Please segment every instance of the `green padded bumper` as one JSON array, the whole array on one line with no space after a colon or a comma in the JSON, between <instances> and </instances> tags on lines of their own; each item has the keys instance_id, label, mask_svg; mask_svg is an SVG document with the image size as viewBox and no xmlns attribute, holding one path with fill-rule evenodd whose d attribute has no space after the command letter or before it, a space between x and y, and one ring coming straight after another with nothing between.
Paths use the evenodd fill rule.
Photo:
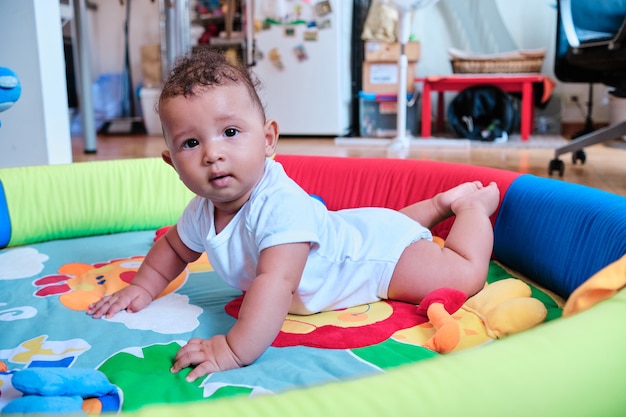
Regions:
<instances>
[{"instance_id":1,"label":"green padded bumper","mask_svg":"<svg viewBox=\"0 0 626 417\"><path fill-rule=\"evenodd\" d=\"M52 166L37 166L0 169L0 179L4 197L0 199L0 246L14 246L50 240L129 231L152 229L175 223L193 194L179 181L176 172L159 158L91 162Z\"/></svg>"}]
</instances>

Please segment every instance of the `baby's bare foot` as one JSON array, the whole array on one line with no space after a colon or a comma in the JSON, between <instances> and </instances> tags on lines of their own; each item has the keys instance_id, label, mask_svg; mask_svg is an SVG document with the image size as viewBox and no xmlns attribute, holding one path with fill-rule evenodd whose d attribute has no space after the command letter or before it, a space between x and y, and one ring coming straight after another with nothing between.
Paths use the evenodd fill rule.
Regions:
<instances>
[{"instance_id":1,"label":"baby's bare foot","mask_svg":"<svg viewBox=\"0 0 626 417\"><path fill-rule=\"evenodd\" d=\"M433 200L438 213L439 213L442 218L446 218L451 216L455 213L452 209L452 205L454 201L467 195L475 192L483 188L483 184L479 181L472 182L463 183L455 187L436 195Z\"/></svg>"},{"instance_id":2,"label":"baby's bare foot","mask_svg":"<svg viewBox=\"0 0 626 417\"><path fill-rule=\"evenodd\" d=\"M461 196L452 202L451 207L452 212L458 215L461 211L469 209L479 209L483 210L487 216L491 216L498 207L500 194L497 184L493 182L485 187L481 187L475 191Z\"/></svg>"}]
</instances>

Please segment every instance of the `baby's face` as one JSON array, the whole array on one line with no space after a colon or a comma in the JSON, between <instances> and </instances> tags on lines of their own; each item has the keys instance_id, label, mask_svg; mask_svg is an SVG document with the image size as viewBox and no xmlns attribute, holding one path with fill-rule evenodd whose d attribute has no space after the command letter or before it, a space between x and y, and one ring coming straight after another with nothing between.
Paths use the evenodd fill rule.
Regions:
<instances>
[{"instance_id":1,"label":"baby's face","mask_svg":"<svg viewBox=\"0 0 626 417\"><path fill-rule=\"evenodd\" d=\"M254 187L263 175L265 159L274 153L277 136L276 126L274 121L265 122L261 113L255 106L246 88L240 84L201 88L196 94L187 98L178 96L164 100L160 105L159 112L172 165L176 170L184 184L193 192L212 201L218 210L237 211L248 199Z\"/></svg>"}]
</instances>

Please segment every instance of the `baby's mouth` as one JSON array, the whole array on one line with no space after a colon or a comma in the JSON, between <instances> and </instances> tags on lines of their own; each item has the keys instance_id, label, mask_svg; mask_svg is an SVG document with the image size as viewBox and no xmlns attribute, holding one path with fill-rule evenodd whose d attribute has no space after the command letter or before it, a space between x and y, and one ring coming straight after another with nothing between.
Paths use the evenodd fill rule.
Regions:
<instances>
[{"instance_id":1,"label":"baby's mouth","mask_svg":"<svg viewBox=\"0 0 626 417\"><path fill-rule=\"evenodd\" d=\"M218 174L213 175L209 178L210 183L217 185L225 185L225 183L227 183L231 176L228 174L224 173L220 173Z\"/></svg>"}]
</instances>

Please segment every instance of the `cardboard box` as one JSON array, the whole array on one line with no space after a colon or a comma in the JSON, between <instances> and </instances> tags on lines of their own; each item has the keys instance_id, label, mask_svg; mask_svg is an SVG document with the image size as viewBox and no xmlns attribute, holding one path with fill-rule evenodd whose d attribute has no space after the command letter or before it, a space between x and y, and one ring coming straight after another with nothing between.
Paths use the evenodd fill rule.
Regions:
<instances>
[{"instance_id":1,"label":"cardboard box","mask_svg":"<svg viewBox=\"0 0 626 417\"><path fill-rule=\"evenodd\" d=\"M369 93L388 94L398 94L398 67L397 63L389 62L364 62L362 74L362 90ZM412 93L414 89L415 68L416 64L409 61L407 69L407 93Z\"/></svg>"},{"instance_id":2,"label":"cardboard box","mask_svg":"<svg viewBox=\"0 0 626 417\"><path fill-rule=\"evenodd\" d=\"M366 41L365 46L365 62L397 62L400 56L401 43L397 42L392 43L379 41ZM407 56L409 62L415 62L419 60L420 56L420 42L415 41L409 42L405 45L405 53Z\"/></svg>"},{"instance_id":3,"label":"cardboard box","mask_svg":"<svg viewBox=\"0 0 626 417\"><path fill-rule=\"evenodd\" d=\"M143 85L148 87L159 86L162 82L161 53L161 48L160 44L150 44L141 46L140 51L141 57L140 57Z\"/></svg>"}]
</instances>

